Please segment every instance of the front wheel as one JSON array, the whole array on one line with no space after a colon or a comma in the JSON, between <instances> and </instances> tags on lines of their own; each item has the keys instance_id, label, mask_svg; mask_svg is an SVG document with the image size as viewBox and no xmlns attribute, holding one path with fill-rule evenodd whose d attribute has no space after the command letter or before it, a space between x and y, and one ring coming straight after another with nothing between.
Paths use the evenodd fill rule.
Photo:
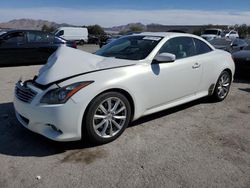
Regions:
<instances>
[{"instance_id":1,"label":"front wheel","mask_svg":"<svg viewBox=\"0 0 250 188\"><path fill-rule=\"evenodd\" d=\"M127 98L123 95L117 92L110 92L99 95L90 103L85 120L84 126L86 127L87 134L90 140L96 143L100 144L104 144L112 141L119 137L123 132L128 125L130 121L131 113L131 109L130 104Z\"/></svg>"},{"instance_id":2,"label":"front wheel","mask_svg":"<svg viewBox=\"0 0 250 188\"><path fill-rule=\"evenodd\" d=\"M219 77L219 78L216 85L214 90L213 97L216 101L223 101L227 96L229 92L231 84L231 80L232 80L230 73L227 71L223 71Z\"/></svg>"}]
</instances>

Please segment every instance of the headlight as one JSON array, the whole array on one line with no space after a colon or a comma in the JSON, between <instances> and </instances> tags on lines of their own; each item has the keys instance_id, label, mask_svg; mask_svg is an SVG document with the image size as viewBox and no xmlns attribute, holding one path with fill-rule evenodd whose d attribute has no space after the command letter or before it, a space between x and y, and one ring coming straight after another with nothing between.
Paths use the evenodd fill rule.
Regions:
<instances>
[{"instance_id":1,"label":"headlight","mask_svg":"<svg viewBox=\"0 0 250 188\"><path fill-rule=\"evenodd\" d=\"M94 82L95 81L87 81L85 82L78 82L64 87L60 88L53 89L49 91L44 95L40 101L40 103L51 104L61 104L66 103L68 99L81 89L85 87Z\"/></svg>"}]
</instances>

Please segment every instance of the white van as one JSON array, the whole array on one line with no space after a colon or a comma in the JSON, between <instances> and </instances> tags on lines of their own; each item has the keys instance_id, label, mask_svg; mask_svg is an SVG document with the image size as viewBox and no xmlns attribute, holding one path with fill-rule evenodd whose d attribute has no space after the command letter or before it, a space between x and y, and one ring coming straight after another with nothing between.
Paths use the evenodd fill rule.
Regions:
<instances>
[{"instance_id":1,"label":"white van","mask_svg":"<svg viewBox=\"0 0 250 188\"><path fill-rule=\"evenodd\" d=\"M54 31L54 33L56 36L61 37L67 40L71 41L75 41L82 45L83 44L88 42L88 30L87 28L77 27L61 27Z\"/></svg>"}]
</instances>

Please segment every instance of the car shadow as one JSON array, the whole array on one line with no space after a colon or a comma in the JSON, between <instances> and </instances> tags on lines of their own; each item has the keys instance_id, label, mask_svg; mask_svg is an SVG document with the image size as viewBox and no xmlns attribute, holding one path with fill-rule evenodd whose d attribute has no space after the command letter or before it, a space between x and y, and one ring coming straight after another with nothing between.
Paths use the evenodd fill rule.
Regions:
<instances>
[{"instance_id":1,"label":"car shadow","mask_svg":"<svg viewBox=\"0 0 250 188\"><path fill-rule=\"evenodd\" d=\"M32 132L24 128L17 120L15 116L14 108L13 103L4 103L0 105L0 144L0 154L14 156L31 156L40 157L49 156L66 152L66 151L78 149L85 149L90 148L98 146L90 143L86 140L74 142L58 142L52 141L38 134ZM166 110L143 117L131 123L131 124L128 128L136 126L152 120L160 118L191 107L203 103L209 103L214 102L207 98L203 98L195 101Z\"/></svg>"},{"instance_id":2,"label":"car shadow","mask_svg":"<svg viewBox=\"0 0 250 188\"><path fill-rule=\"evenodd\" d=\"M32 132L24 128L17 120L15 116L14 110L13 103L4 103L0 105L0 146L0 154L15 156L33 156L40 157L53 155L57 154L62 153L69 150L80 149L94 147L95 145L88 143L84 141L72 142L55 142L48 139L38 134Z\"/></svg>"},{"instance_id":3,"label":"car shadow","mask_svg":"<svg viewBox=\"0 0 250 188\"><path fill-rule=\"evenodd\" d=\"M175 107L158 112L145 116L131 123L130 127L138 126L139 125L147 122L150 121L161 118L165 116L167 116L175 113L192 107L200 104L213 103L217 103L213 99L208 97L204 97L204 98L197 99L197 100L186 103Z\"/></svg>"},{"instance_id":4,"label":"car shadow","mask_svg":"<svg viewBox=\"0 0 250 188\"><path fill-rule=\"evenodd\" d=\"M250 88L239 88L239 90L244 91L250 93Z\"/></svg>"}]
</instances>

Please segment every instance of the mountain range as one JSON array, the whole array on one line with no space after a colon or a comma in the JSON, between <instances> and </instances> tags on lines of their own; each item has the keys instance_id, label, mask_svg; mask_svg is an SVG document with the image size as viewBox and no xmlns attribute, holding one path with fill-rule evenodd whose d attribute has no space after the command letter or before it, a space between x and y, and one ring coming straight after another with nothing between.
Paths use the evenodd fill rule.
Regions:
<instances>
[{"instance_id":1,"label":"mountain range","mask_svg":"<svg viewBox=\"0 0 250 188\"><path fill-rule=\"evenodd\" d=\"M55 28L66 26L72 26L72 25L64 23L63 24L59 24L55 22L51 22L46 20L42 20L26 19L15 19L8 22L2 23L0 23L0 28L13 29L28 29L37 30L41 30L44 25Z\"/></svg>"},{"instance_id":2,"label":"mountain range","mask_svg":"<svg viewBox=\"0 0 250 188\"><path fill-rule=\"evenodd\" d=\"M130 24L117 26L106 28L103 29L106 31L112 33L118 33L122 31L128 31L132 25L133 26L139 27L141 28L145 31L149 31L156 32L156 31L161 32L173 30L180 30L185 32L192 33L197 30L198 30L203 26L188 26L182 25L184 26L176 25L178 26L171 25L151 24L146 25L141 23L128 23ZM66 26L75 26L70 24L65 23L59 24L55 22L51 22L46 20L23 19L16 19L8 22L2 23L0 23L0 28L17 29L26 29L41 30L44 25L55 28Z\"/></svg>"}]
</instances>

